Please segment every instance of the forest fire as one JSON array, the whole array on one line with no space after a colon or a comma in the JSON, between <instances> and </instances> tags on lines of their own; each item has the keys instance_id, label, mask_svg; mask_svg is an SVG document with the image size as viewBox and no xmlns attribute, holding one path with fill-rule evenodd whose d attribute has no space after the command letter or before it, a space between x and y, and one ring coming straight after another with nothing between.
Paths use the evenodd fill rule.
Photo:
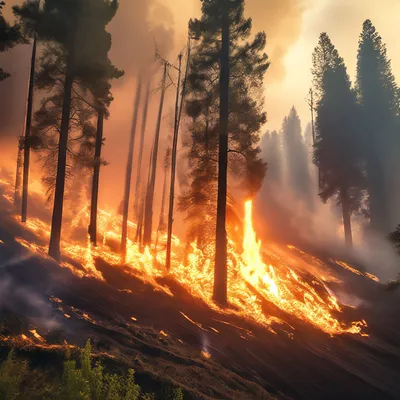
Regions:
<instances>
[{"instance_id":1,"label":"forest fire","mask_svg":"<svg viewBox=\"0 0 400 400\"><path fill-rule=\"evenodd\" d=\"M101 244L93 248L89 240L84 244L71 237L62 243L63 254L72 262L64 261L60 266L68 268L79 277L90 277L104 281L103 275L96 268L94 259L99 258L116 267L124 265L128 272L169 295L173 295L167 286L159 283L158 278L171 277L181 284L195 297L202 299L212 308L221 313L231 313L256 322L266 327L270 332L274 333L273 324L286 324L292 332L294 328L281 316L286 313L314 326L327 334L332 335L347 333L364 335L363 330L366 325L365 321L354 322L347 326L336 317L342 312L338 301L325 284L330 281L323 270L321 277L313 275L311 279L306 277L290 257L290 265L285 262L282 254L278 255L257 239L252 220L253 202L248 200L245 204L245 211L242 243L236 243L230 239L228 245L229 254L228 265L228 290L231 307L220 309L212 300L213 276L213 248L211 244L202 250L195 243L191 243L191 251L185 255L185 247L178 238L174 238L173 245L172 266L169 272L164 268L166 235L159 237L159 248L157 252L147 247L142 252L139 245L128 238L125 263L123 263L120 254L114 249L120 238L121 217L114 212L99 210L99 235ZM49 227L39 219L31 218L26 227L47 243ZM89 209L86 205L70 224L71 230L84 227L89 217ZM46 247L17 238L20 244L43 257L48 257ZM271 305L282 311L279 317L268 311ZM82 271L72 265L73 261L78 263L83 267ZM132 233L137 226L130 221L129 227ZM317 262L320 269L322 261ZM191 320L183 314L186 319Z\"/></svg>"}]
</instances>

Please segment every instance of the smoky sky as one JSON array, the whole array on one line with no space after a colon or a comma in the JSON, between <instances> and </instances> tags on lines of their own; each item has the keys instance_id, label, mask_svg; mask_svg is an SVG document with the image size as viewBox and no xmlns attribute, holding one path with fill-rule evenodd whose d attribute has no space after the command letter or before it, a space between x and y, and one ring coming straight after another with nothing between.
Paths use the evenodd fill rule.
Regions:
<instances>
[{"instance_id":1,"label":"smoky sky","mask_svg":"<svg viewBox=\"0 0 400 400\"><path fill-rule=\"evenodd\" d=\"M287 51L290 47L298 38L301 32L302 22L302 15L310 1L306 0L246 0L246 16L251 17L253 21L253 26L254 32L265 31L267 35L267 46L266 51L271 61L271 66L266 77L267 81L278 81L284 78L286 72L283 61Z\"/></svg>"},{"instance_id":2,"label":"smoky sky","mask_svg":"<svg viewBox=\"0 0 400 400\"><path fill-rule=\"evenodd\" d=\"M118 13L107 29L112 35L112 49L110 53L110 58L117 67L125 71L125 75L121 80L114 82L114 87L119 87L127 82L154 57L155 45L163 56L168 57L174 45L174 17L170 10L155 0L142 0L138 1L120 0ZM16 136L22 133L23 128L31 49L31 45L21 45L8 52L0 55L0 62L3 69L9 72L12 76L4 81L0 85L0 136ZM4 15L10 22L12 19L12 5L21 4L22 0L9 0L4 11Z\"/></svg>"}]
</instances>

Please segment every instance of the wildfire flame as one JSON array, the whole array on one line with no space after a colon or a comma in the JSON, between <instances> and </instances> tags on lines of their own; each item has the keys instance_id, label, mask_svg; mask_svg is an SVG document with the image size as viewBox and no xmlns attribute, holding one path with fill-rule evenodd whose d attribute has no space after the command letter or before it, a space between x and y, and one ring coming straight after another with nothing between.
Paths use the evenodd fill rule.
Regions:
<instances>
[{"instance_id":1,"label":"wildfire flame","mask_svg":"<svg viewBox=\"0 0 400 400\"><path fill-rule=\"evenodd\" d=\"M323 262L309 255L314 270L318 269L322 271L320 278L312 274L312 279L297 268L294 258L280 249L278 253L257 239L252 220L252 201L245 202L245 212L242 243L236 243L228 238L228 290L231 307L221 309L212 301L213 285L214 248L212 244L200 250L196 243L192 243L190 252L185 258L185 246L181 244L178 238L173 239L172 265L170 271L165 270L165 252L166 234L159 237L159 250L156 254L147 246L142 253L138 244L128 238L125 265L131 273L146 283L153 285L156 290L161 290L172 296L170 289L158 282L157 278L168 276L173 278L188 290L192 295L205 301L210 307L219 312L235 314L263 325L274 333L273 324L286 324L290 329L295 330L289 323L283 320L286 313L314 326L331 335L347 333L364 335L362 329L367 326L364 320L347 325L336 318L342 310L336 298L325 284L329 281ZM85 245L69 237L62 242L63 255L81 264L84 270L79 270L68 262L64 262L60 265L68 268L80 277L87 276L97 279L104 280L103 275L96 269L95 258L101 258L110 265L120 268L122 260L116 249L120 239L121 216L112 211L98 210L98 231L101 244L97 247L92 247L89 240ZM31 218L26 227L43 240L42 246L17 237L18 242L43 257L47 257L46 245L48 238L49 226L39 219ZM70 230L80 225L87 226L90 206L86 205L71 223ZM129 228L133 234L137 226L130 221ZM277 307L281 312L279 318L273 314ZM182 313L188 321L197 324L188 317ZM292 245L289 249L295 249Z\"/></svg>"}]
</instances>

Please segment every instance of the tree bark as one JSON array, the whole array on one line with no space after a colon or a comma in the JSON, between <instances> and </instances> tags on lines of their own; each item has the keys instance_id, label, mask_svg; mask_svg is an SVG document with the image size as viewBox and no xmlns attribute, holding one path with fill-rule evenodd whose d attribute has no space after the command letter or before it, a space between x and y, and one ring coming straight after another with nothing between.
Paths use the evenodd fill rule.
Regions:
<instances>
[{"instance_id":1,"label":"tree bark","mask_svg":"<svg viewBox=\"0 0 400 400\"><path fill-rule=\"evenodd\" d=\"M98 203L99 183L101 163L101 154L103 138L103 127L104 115L102 110L98 114L97 129L95 149L94 165L93 176L90 219L89 230L90 241L93 245L97 247L97 219Z\"/></svg>"},{"instance_id":2,"label":"tree bark","mask_svg":"<svg viewBox=\"0 0 400 400\"><path fill-rule=\"evenodd\" d=\"M179 105L180 87L181 76L182 54L179 54L179 67L177 89L176 95L175 114L175 118L174 131L172 151L171 168L170 195L169 207L168 222L168 235L167 239L166 262L166 267L168 271L171 266L171 255L172 239L173 217L175 189L176 162L177 156L177 149L179 130L179 115L180 109ZM181 103L182 105L183 100L182 98Z\"/></svg>"},{"instance_id":3,"label":"tree bark","mask_svg":"<svg viewBox=\"0 0 400 400\"><path fill-rule=\"evenodd\" d=\"M155 253L157 253L157 250L159 235L160 232L165 231L165 202L167 183L167 177L169 168L166 165L164 176L163 188L162 195L162 201L160 214L159 225L157 230L155 246Z\"/></svg>"},{"instance_id":4,"label":"tree bark","mask_svg":"<svg viewBox=\"0 0 400 400\"><path fill-rule=\"evenodd\" d=\"M345 239L345 243L348 248L353 248L352 228L351 225L351 216L349 200L348 194L348 190L347 189L343 189L341 190L341 194L342 200L341 198L343 217L344 231Z\"/></svg>"},{"instance_id":5,"label":"tree bark","mask_svg":"<svg viewBox=\"0 0 400 400\"><path fill-rule=\"evenodd\" d=\"M74 57L72 47L67 58L66 72L64 86L64 95L59 143L58 160L56 181L51 231L49 249L49 256L58 261L60 261L61 254L60 249L60 244L62 224L65 183L66 172L67 152L68 141L70 121L71 101L71 97L74 78L73 71Z\"/></svg>"},{"instance_id":6,"label":"tree bark","mask_svg":"<svg viewBox=\"0 0 400 400\"><path fill-rule=\"evenodd\" d=\"M33 99L34 90L35 72L37 41L36 35L35 33L33 44L31 60L31 64L29 84L27 106L25 124L24 152L23 177L22 200L21 220L24 224L27 219L28 188L29 178L30 152L30 145L29 141L32 121Z\"/></svg>"},{"instance_id":7,"label":"tree bark","mask_svg":"<svg viewBox=\"0 0 400 400\"><path fill-rule=\"evenodd\" d=\"M139 153L135 190L134 211L135 217L138 221L139 213L139 201L141 181L142 177L141 176L142 172L143 156L144 144L144 140L146 128L149 102L151 83L150 78L147 83L147 86L144 106L142 120L141 136L140 140Z\"/></svg>"},{"instance_id":8,"label":"tree bark","mask_svg":"<svg viewBox=\"0 0 400 400\"><path fill-rule=\"evenodd\" d=\"M214 301L222 305L227 304L227 244L226 221L227 195L228 150L228 132L229 110L229 56L230 39L229 6L225 1L222 18L222 41L220 67L220 123L219 146L218 175L218 189L217 210L216 233L215 265L214 276L214 286L213 297Z\"/></svg>"},{"instance_id":9,"label":"tree bark","mask_svg":"<svg viewBox=\"0 0 400 400\"><path fill-rule=\"evenodd\" d=\"M16 211L21 205L21 180L22 176L23 160L24 142L24 138L22 135L19 139L18 148L17 160L16 173L15 187L14 192L14 204Z\"/></svg>"},{"instance_id":10,"label":"tree bark","mask_svg":"<svg viewBox=\"0 0 400 400\"><path fill-rule=\"evenodd\" d=\"M126 170L126 175L124 196L123 213L122 231L121 240L121 254L124 260L125 259L127 242L128 224L129 204L131 183L133 163L134 149L137 123L140 103L141 93L142 86L141 77L139 77L135 103L131 134L130 138L128 158Z\"/></svg>"},{"instance_id":11,"label":"tree bark","mask_svg":"<svg viewBox=\"0 0 400 400\"><path fill-rule=\"evenodd\" d=\"M144 221L144 228L143 241L145 246L150 246L152 237L152 229L153 207L155 187L157 167L158 148L161 125L162 115L165 95L166 87L167 65L164 61L164 69L161 90L161 96L158 116L157 125L154 143L153 154L150 183L146 198Z\"/></svg>"},{"instance_id":12,"label":"tree bark","mask_svg":"<svg viewBox=\"0 0 400 400\"><path fill-rule=\"evenodd\" d=\"M150 154L149 160L149 164L147 176L147 180L146 187L142 189L140 201L140 206L137 227L136 240L140 245L140 251L144 250L143 249L143 233L144 217L147 194L149 192L150 188L151 170L154 146L154 143L153 143Z\"/></svg>"}]
</instances>

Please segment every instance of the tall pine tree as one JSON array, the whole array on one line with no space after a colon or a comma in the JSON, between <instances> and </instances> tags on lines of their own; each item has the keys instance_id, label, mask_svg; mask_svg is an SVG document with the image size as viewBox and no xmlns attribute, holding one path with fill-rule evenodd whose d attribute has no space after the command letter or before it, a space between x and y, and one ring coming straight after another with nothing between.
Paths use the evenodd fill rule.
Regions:
<instances>
[{"instance_id":1,"label":"tall pine tree","mask_svg":"<svg viewBox=\"0 0 400 400\"><path fill-rule=\"evenodd\" d=\"M362 171L359 151L358 118L358 110L355 93L352 89L349 77L343 60L326 33L322 33L313 54L313 67L314 83L318 97L316 127L316 140L314 154L314 160L320 171L320 197L324 202L331 198L335 199L342 208L344 229L346 245L351 248L353 244L352 236L351 219L352 213L360 207L364 177Z\"/></svg>"},{"instance_id":2,"label":"tall pine tree","mask_svg":"<svg viewBox=\"0 0 400 400\"><path fill-rule=\"evenodd\" d=\"M363 25L363 29L359 41L357 75L357 91L362 111L360 120L363 136L360 141L362 148L366 166L371 226L373 230L380 232L386 236L395 225L391 227L390 202L390 192L391 186L398 185L397 172L399 166L398 157L400 146L398 127L396 123L396 119L400 112L399 97L399 90L391 69L391 63L387 55L386 47L383 43L381 38L370 20L366 20ZM394 206L398 208L398 203Z\"/></svg>"},{"instance_id":3,"label":"tall pine tree","mask_svg":"<svg viewBox=\"0 0 400 400\"><path fill-rule=\"evenodd\" d=\"M251 33L251 20L244 17L245 2L241 0L204 0L201 20L190 21L190 34L198 40L198 45L193 51L190 74L188 78L187 111L192 120L189 159L192 182L189 192L181 199L180 209L185 210L192 223L200 220L192 217L203 210L203 225L191 226L191 231L198 238L206 225L215 227L216 233L215 275L214 282L214 299L223 305L227 300L227 240L226 223L228 215L228 172L241 178L242 186L250 196L259 189L264 176L266 167L259 157L259 130L267 118L262 109L262 91L263 77L269 65L267 56L264 52L266 37L264 33L257 33L253 41L247 41Z\"/></svg>"}]
</instances>

